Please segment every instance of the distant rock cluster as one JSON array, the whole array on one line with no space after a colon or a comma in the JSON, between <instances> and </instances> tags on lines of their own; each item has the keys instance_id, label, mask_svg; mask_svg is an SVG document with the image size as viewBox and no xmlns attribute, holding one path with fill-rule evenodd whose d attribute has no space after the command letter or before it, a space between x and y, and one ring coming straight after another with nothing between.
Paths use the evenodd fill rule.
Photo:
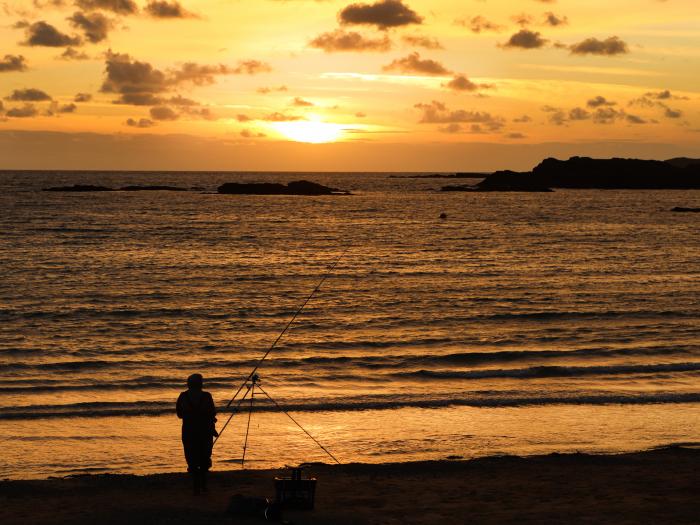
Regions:
<instances>
[{"instance_id":1,"label":"distant rock cluster","mask_svg":"<svg viewBox=\"0 0 700 525\"><path fill-rule=\"evenodd\" d=\"M476 185L444 186L441 191L549 191L553 188L601 189L700 189L700 160L696 159L679 158L666 161L615 158L609 159L594 159L586 157L573 157L568 160L561 160L550 158L544 160L530 172L496 171Z\"/></svg>"},{"instance_id":2,"label":"distant rock cluster","mask_svg":"<svg viewBox=\"0 0 700 525\"><path fill-rule=\"evenodd\" d=\"M349 195L350 192L308 181L298 181L290 182L286 185L278 183L225 183L218 187L217 191L221 194L236 194L240 195L244 194L257 195L305 195L309 196L330 195Z\"/></svg>"}]
</instances>

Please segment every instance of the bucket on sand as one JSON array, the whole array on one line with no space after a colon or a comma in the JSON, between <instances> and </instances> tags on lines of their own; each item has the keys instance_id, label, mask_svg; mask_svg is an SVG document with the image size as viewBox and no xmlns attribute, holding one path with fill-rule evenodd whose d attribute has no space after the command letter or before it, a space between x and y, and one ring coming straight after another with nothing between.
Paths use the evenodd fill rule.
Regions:
<instances>
[{"instance_id":1,"label":"bucket on sand","mask_svg":"<svg viewBox=\"0 0 700 525\"><path fill-rule=\"evenodd\" d=\"M291 468L291 477L285 477L283 478L275 477L274 481L276 494L276 498L275 503L284 508L295 509L312 510L314 507L316 483L318 481L314 478L302 478L302 467Z\"/></svg>"}]
</instances>

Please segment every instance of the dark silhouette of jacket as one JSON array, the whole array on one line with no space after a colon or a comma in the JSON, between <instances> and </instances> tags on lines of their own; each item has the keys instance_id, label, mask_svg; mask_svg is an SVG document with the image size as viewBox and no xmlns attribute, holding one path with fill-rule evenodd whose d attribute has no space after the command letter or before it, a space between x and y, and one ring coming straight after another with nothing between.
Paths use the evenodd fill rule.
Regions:
<instances>
[{"instance_id":1,"label":"dark silhouette of jacket","mask_svg":"<svg viewBox=\"0 0 700 525\"><path fill-rule=\"evenodd\" d=\"M208 392L189 389L181 393L178 398L176 408L178 417L182 419L182 440L189 472L198 471L207 471L211 466L211 456L215 432L216 412L212 396Z\"/></svg>"}]
</instances>

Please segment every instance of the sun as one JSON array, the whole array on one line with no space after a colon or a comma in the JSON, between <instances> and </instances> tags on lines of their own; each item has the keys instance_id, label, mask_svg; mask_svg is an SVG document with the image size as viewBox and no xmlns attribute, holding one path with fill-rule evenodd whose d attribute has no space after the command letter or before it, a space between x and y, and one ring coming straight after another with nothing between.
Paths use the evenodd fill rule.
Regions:
<instances>
[{"instance_id":1,"label":"sun","mask_svg":"<svg viewBox=\"0 0 700 525\"><path fill-rule=\"evenodd\" d=\"M274 128L285 137L293 141L311 143L325 143L337 141L343 135L343 126L338 124L310 120L308 121L298 121L278 122L273 124Z\"/></svg>"}]
</instances>

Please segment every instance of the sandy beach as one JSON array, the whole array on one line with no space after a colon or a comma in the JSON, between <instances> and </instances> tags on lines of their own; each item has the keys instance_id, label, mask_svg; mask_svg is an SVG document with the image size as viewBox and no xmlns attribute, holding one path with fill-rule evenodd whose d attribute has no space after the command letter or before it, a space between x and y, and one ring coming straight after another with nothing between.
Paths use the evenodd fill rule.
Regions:
<instances>
[{"instance_id":1,"label":"sandy beach","mask_svg":"<svg viewBox=\"0 0 700 525\"><path fill-rule=\"evenodd\" d=\"M471 460L384 464L312 465L307 472L319 480L314 511L286 511L283 518L290 523L330 524L477 523L697 523L700 510L697 489L700 484L700 450L675 447L661 450L619 455L558 454L532 457L496 457ZM192 495L189 481L183 473L145 476L104 475L32 481L4 481L0 483L0 521L4 524L60 524L165 523L172 524L257 523L263 520L227 516L225 511L230 497L235 494L272 498L274 494L272 478L280 471L255 470L212 472L209 493L198 496Z\"/></svg>"}]
</instances>

